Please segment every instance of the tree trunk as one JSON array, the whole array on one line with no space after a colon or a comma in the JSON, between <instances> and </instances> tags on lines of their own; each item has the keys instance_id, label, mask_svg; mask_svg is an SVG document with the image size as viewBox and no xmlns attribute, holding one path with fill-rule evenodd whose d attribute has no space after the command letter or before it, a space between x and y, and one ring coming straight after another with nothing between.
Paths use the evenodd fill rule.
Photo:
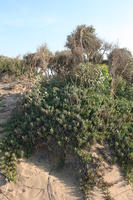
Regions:
<instances>
[{"instance_id":1,"label":"tree trunk","mask_svg":"<svg viewBox=\"0 0 133 200\"><path fill-rule=\"evenodd\" d=\"M115 91L115 79L116 78L112 77L111 87L110 94L110 98L113 99L114 99Z\"/></svg>"}]
</instances>

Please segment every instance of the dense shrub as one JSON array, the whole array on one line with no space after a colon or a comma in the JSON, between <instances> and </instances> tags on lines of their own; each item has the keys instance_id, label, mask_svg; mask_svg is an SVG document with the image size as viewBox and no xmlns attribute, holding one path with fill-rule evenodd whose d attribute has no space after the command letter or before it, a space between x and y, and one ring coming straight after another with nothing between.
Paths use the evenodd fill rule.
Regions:
<instances>
[{"instance_id":1,"label":"dense shrub","mask_svg":"<svg viewBox=\"0 0 133 200\"><path fill-rule=\"evenodd\" d=\"M65 50L67 51L56 52L55 55L50 58L48 66L50 70L51 70L55 73L62 75L65 73L66 73L72 69L73 67L73 60L71 51Z\"/></svg>"},{"instance_id":2,"label":"dense shrub","mask_svg":"<svg viewBox=\"0 0 133 200\"><path fill-rule=\"evenodd\" d=\"M49 50L45 44L41 46L40 46L35 53L29 53L25 55L24 54L23 61L24 66L27 66L30 73L34 73L33 74L37 72L37 70L38 68L40 72L43 73L46 69L50 59L52 57L52 53Z\"/></svg>"},{"instance_id":3,"label":"dense shrub","mask_svg":"<svg viewBox=\"0 0 133 200\"><path fill-rule=\"evenodd\" d=\"M119 98L120 99L124 98L125 99L130 100L128 101L133 101L133 84L132 82L128 82L121 77L117 77L116 84L115 93L115 97Z\"/></svg>"},{"instance_id":4,"label":"dense shrub","mask_svg":"<svg viewBox=\"0 0 133 200\"><path fill-rule=\"evenodd\" d=\"M87 149L88 155L90 161L90 155L89 150L92 144L96 142L106 142L115 152L115 156L125 170L128 176L132 177L133 141L132 135L133 127L132 129L133 117L133 105L129 98L120 97L110 101L110 85L111 79L108 72L108 68L104 65L101 66L97 65L88 64L86 65L81 65L75 70L70 71L65 77L54 76L49 79L45 78L38 83L34 87L31 92L25 96L22 102L14 116L8 125L8 134L1 144L1 148L2 152L7 152L21 158L22 154L29 155L33 151L38 143L43 143L45 142L50 150L55 150L57 147L60 151L61 155L65 162L65 157L66 153L70 152L77 155L88 163L88 159L84 158L83 150ZM7 165L7 160L10 164L5 155L5 160L1 161ZM6 170L7 175L12 179L8 171Z\"/></svg>"},{"instance_id":5,"label":"dense shrub","mask_svg":"<svg viewBox=\"0 0 133 200\"><path fill-rule=\"evenodd\" d=\"M46 69L47 66L49 62L50 57L52 57L52 54L48 49L46 45L41 45L37 50L37 52L31 54L31 53L24 55L23 58L18 57L14 58L7 57L3 56L0 56L0 78L1 78L7 75L7 76L12 77L14 76L15 78L20 76L23 75L29 76L38 74L37 73L37 69L39 68L39 70L43 73Z\"/></svg>"},{"instance_id":6,"label":"dense shrub","mask_svg":"<svg viewBox=\"0 0 133 200\"><path fill-rule=\"evenodd\" d=\"M106 134L106 138L110 146L114 151L114 159L120 162L123 169L127 176L129 176L129 179L133 181L133 133L133 101L130 101L124 98L121 99L115 99L113 103L112 104L111 108L107 109L106 112L108 113L107 115Z\"/></svg>"},{"instance_id":7,"label":"dense shrub","mask_svg":"<svg viewBox=\"0 0 133 200\"><path fill-rule=\"evenodd\" d=\"M13 58L15 59L11 58L10 58L2 56L0 58L0 75L2 76L4 74L14 75L12 74L16 75L20 75L21 74L23 70L22 65L22 60L18 58Z\"/></svg>"}]
</instances>

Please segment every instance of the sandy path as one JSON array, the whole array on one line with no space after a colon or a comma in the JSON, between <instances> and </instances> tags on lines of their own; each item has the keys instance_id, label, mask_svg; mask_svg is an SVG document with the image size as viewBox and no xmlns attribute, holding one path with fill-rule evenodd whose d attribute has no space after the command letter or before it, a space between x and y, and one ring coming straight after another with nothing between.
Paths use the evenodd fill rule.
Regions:
<instances>
[{"instance_id":1,"label":"sandy path","mask_svg":"<svg viewBox=\"0 0 133 200\"><path fill-rule=\"evenodd\" d=\"M77 177L74 171L69 167L62 169L64 170L58 171L52 168L52 164L48 157L47 158L47 153L44 151L39 151L41 152L37 153L29 159L27 160L22 160L18 166L18 179L16 183L9 183L7 195L9 199L16 200L30 200L28 199L37 200L79 200L83 199L79 189L79 185L76 183L78 182Z\"/></svg>"}]
</instances>

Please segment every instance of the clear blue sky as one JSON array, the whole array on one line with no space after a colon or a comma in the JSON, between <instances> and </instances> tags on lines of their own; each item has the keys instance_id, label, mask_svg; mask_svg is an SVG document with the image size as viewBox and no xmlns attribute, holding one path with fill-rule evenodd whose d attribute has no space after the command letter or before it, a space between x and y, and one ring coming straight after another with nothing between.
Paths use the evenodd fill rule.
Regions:
<instances>
[{"instance_id":1,"label":"clear blue sky","mask_svg":"<svg viewBox=\"0 0 133 200\"><path fill-rule=\"evenodd\" d=\"M0 54L5 55L11 56L22 55L28 52L34 52L38 46L45 42L52 51L61 50L63 49L66 40L66 36L73 31L76 26L82 24L93 25L96 29L98 36L110 42L118 42L121 47L128 47L133 53L133 0L0 0Z\"/></svg>"}]
</instances>

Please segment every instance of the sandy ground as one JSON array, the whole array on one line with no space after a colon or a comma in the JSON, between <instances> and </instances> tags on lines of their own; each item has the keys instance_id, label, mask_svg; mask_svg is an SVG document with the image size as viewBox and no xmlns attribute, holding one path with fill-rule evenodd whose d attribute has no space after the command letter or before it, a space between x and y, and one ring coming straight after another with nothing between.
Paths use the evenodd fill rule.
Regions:
<instances>
[{"instance_id":1,"label":"sandy ground","mask_svg":"<svg viewBox=\"0 0 133 200\"><path fill-rule=\"evenodd\" d=\"M59 171L55 169L56 156L51 158L45 149L35 154L27 160L21 160L18 166L18 178L16 183L8 183L8 191L9 192L5 193L6 185L0 187L4 194L0 194L0 200L54 200L82 200L83 196L79 188L79 181L76 172L72 166L71 168L71 163L68 163L63 170ZM92 148L92 153L96 156L102 155L104 158L104 165L103 169L104 177L104 181L109 185L109 189L110 195L114 200L133 200L133 186L127 183L120 171L119 166L111 164L111 155L104 146L98 144ZM21 95L26 89L26 83L23 84L19 83L14 83L10 84L6 83L0 83L0 124L4 123L8 119L10 118L11 113L15 107L16 103L19 99ZM104 200L105 196L100 188L95 187L91 193L90 200ZM3 130L0 126L0 137L4 136Z\"/></svg>"},{"instance_id":2,"label":"sandy ground","mask_svg":"<svg viewBox=\"0 0 133 200\"><path fill-rule=\"evenodd\" d=\"M9 199L14 200L31 200L29 199L36 200L80 200L84 199L80 191L78 181L79 183L78 178L74 171L70 166L70 165L61 170L58 171L53 167L54 165L50 160L47 153L44 150L37 153L27 160L21 160L21 161L18 166L18 179L16 183L17 184L11 183L8 184L8 190L7 195ZM1 194L1 199L5 200L4 196L2 195ZM3 191L5 190L5 186L3 186Z\"/></svg>"},{"instance_id":3,"label":"sandy ground","mask_svg":"<svg viewBox=\"0 0 133 200\"><path fill-rule=\"evenodd\" d=\"M98 144L92 148L92 154L97 157L100 156L102 156L104 160L103 161L102 173L104 174L103 178L104 182L108 185L108 189L109 193L113 200L133 200L133 185L129 184L125 179L123 175L120 170L119 166L117 164L113 164L111 154L106 147ZM100 188L95 187L91 194L91 199L94 200L105 200L103 192L99 189Z\"/></svg>"}]
</instances>

